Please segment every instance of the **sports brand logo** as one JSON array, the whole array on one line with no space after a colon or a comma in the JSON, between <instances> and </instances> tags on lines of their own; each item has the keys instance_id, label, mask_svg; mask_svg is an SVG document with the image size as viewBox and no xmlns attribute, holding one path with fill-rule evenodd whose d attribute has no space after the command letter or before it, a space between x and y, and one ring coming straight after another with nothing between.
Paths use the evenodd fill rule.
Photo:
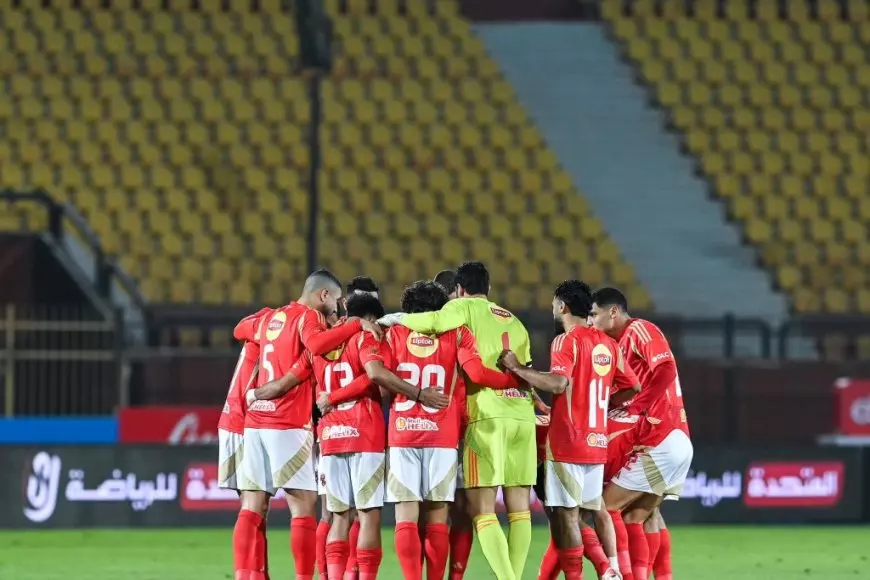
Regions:
<instances>
[{"instance_id":1,"label":"sports brand logo","mask_svg":"<svg viewBox=\"0 0 870 580\"><path fill-rule=\"evenodd\" d=\"M613 360L613 355L608 347L603 344L597 344L593 349L591 354L593 368L597 375L603 377L608 375L611 371Z\"/></svg>"},{"instance_id":2,"label":"sports brand logo","mask_svg":"<svg viewBox=\"0 0 870 580\"><path fill-rule=\"evenodd\" d=\"M37 523L46 522L53 514L57 504L57 498L60 480L61 460L59 456L42 451L35 455L30 466L26 484L24 514L30 521Z\"/></svg>"}]
</instances>

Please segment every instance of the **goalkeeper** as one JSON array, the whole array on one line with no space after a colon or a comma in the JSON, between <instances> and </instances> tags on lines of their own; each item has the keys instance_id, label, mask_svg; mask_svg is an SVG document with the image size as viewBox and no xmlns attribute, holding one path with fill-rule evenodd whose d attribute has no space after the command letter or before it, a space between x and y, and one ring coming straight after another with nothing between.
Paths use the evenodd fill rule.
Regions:
<instances>
[{"instance_id":1,"label":"goalkeeper","mask_svg":"<svg viewBox=\"0 0 870 580\"><path fill-rule=\"evenodd\" d=\"M531 540L530 488L536 481L536 445L533 391L517 389L495 390L467 381L467 394L469 423L465 436L463 459L464 483L481 548L498 580L521 580ZM421 334L439 334L466 325L475 336L484 365L495 370L502 350L514 350L522 364L531 364L529 335L525 327L512 313L489 300L489 274L482 262L465 262L456 270L457 299L449 301L441 310L435 312L387 315L381 322L387 325L399 323ZM509 538L505 537L494 511L498 487L502 487L509 520Z\"/></svg>"}]
</instances>

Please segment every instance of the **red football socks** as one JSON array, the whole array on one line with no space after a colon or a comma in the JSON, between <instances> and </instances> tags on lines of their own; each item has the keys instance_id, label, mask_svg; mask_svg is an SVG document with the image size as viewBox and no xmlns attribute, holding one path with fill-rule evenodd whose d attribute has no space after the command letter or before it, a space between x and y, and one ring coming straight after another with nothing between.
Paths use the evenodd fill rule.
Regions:
<instances>
[{"instance_id":1,"label":"red football socks","mask_svg":"<svg viewBox=\"0 0 870 580\"><path fill-rule=\"evenodd\" d=\"M395 546L403 577L407 580L420 580L422 577L421 555L422 551L418 527L415 522L398 522L395 528Z\"/></svg>"},{"instance_id":2,"label":"red football socks","mask_svg":"<svg viewBox=\"0 0 870 580\"><path fill-rule=\"evenodd\" d=\"M291 518L291 552L294 558L296 573L296 580L313 580L316 557L316 537L317 523L314 517L307 516Z\"/></svg>"},{"instance_id":3,"label":"red football socks","mask_svg":"<svg viewBox=\"0 0 870 580\"><path fill-rule=\"evenodd\" d=\"M630 524L625 524L626 531L628 535L631 561L631 568L635 580L648 580L649 548L642 523L634 523Z\"/></svg>"},{"instance_id":4,"label":"red football socks","mask_svg":"<svg viewBox=\"0 0 870 580\"><path fill-rule=\"evenodd\" d=\"M379 568L382 558L382 549L357 549L357 560L359 568L359 580L376 580Z\"/></svg>"},{"instance_id":5,"label":"red football socks","mask_svg":"<svg viewBox=\"0 0 870 580\"><path fill-rule=\"evenodd\" d=\"M672 572L671 557L671 539L668 529L664 528L659 531L660 541L660 546L654 561L653 568L656 580L672 580L673 576Z\"/></svg>"},{"instance_id":6,"label":"red football socks","mask_svg":"<svg viewBox=\"0 0 870 580\"><path fill-rule=\"evenodd\" d=\"M463 580L466 568L469 560L473 542L473 534L471 528L456 526L451 526L449 534L450 550L450 565L449 580Z\"/></svg>"},{"instance_id":7,"label":"red football socks","mask_svg":"<svg viewBox=\"0 0 870 580\"><path fill-rule=\"evenodd\" d=\"M559 550L558 552L552 537L543 556L539 569L538 576L538 580L557 580L558 576L561 571Z\"/></svg>"},{"instance_id":8,"label":"red football socks","mask_svg":"<svg viewBox=\"0 0 870 580\"><path fill-rule=\"evenodd\" d=\"M443 579L449 556L449 550L450 549L448 524L444 523L442 524L427 524L425 527L425 545L424 549L427 563L427 579Z\"/></svg>"},{"instance_id":9,"label":"red football socks","mask_svg":"<svg viewBox=\"0 0 870 580\"><path fill-rule=\"evenodd\" d=\"M321 580L325 580L328 576L326 552L327 539L330 528L330 523L326 520L320 520L317 527L316 534L316 555L317 567L319 574Z\"/></svg>"},{"instance_id":10,"label":"red football socks","mask_svg":"<svg viewBox=\"0 0 870 580\"><path fill-rule=\"evenodd\" d=\"M649 550L649 555L648 574L653 571L654 564L660 547L660 532L647 532L645 533Z\"/></svg>"},{"instance_id":11,"label":"red football socks","mask_svg":"<svg viewBox=\"0 0 870 580\"><path fill-rule=\"evenodd\" d=\"M345 580L358 580L358 575L359 573L357 559L357 547L360 529L360 524L358 520L355 520L352 524L349 531L349 541L350 551L345 572Z\"/></svg>"},{"instance_id":12,"label":"red football socks","mask_svg":"<svg viewBox=\"0 0 870 580\"><path fill-rule=\"evenodd\" d=\"M599 577L610 568L610 564L595 530L589 527L580 529L584 548L584 555L593 565Z\"/></svg>"},{"instance_id":13,"label":"red football socks","mask_svg":"<svg viewBox=\"0 0 870 580\"><path fill-rule=\"evenodd\" d=\"M583 546L581 546L559 550L559 561L564 573L566 580L582 580L583 556Z\"/></svg>"},{"instance_id":14,"label":"red football socks","mask_svg":"<svg viewBox=\"0 0 870 580\"><path fill-rule=\"evenodd\" d=\"M247 580L257 578L265 578L267 573L266 566L266 527L264 519L257 513L249 510L242 509L239 513L233 534L234 568L236 572L235 577Z\"/></svg>"},{"instance_id":15,"label":"red football socks","mask_svg":"<svg viewBox=\"0 0 870 580\"><path fill-rule=\"evenodd\" d=\"M629 540L625 524L620 511L609 511L614 527L617 545L617 556L621 574L624 580L635 580L633 575L629 547Z\"/></svg>"},{"instance_id":16,"label":"red football socks","mask_svg":"<svg viewBox=\"0 0 870 580\"><path fill-rule=\"evenodd\" d=\"M325 547L325 556L328 578L328 580L342 580L344 575L349 555L349 546L347 541L343 540L328 542Z\"/></svg>"}]
</instances>

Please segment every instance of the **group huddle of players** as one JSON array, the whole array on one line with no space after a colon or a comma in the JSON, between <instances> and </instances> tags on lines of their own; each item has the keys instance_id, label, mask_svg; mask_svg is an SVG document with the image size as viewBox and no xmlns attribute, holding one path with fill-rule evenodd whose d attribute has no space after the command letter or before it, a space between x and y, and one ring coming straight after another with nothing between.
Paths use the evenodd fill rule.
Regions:
<instances>
[{"instance_id":1,"label":"group huddle of players","mask_svg":"<svg viewBox=\"0 0 870 580\"><path fill-rule=\"evenodd\" d=\"M283 488L291 514L291 545L297 580L325 579L375 580L382 559L380 511L385 502L396 504L395 550L405 579L442 578L449 567L450 580L464 577L474 533L493 572L499 580L520 580L526 565L531 538L530 487L545 502L552 538L539 570L539 578L581 578L584 554L602 579L671 580L670 539L658 509L662 499L677 498L690 466L692 450L675 361L667 341L655 324L630 317L625 297L615 288L592 291L583 281L566 280L554 290L553 315L563 332L553 339L549 372L532 369L529 335L522 323L509 311L489 300L489 273L481 262L465 262L455 270L408 286L401 297L401 313L385 314L374 280L358 276L348 285L346 297L336 276L319 269L307 278L300 298L284 307L263 309L238 323L234 337L244 343L219 424L221 486L240 491L241 507L233 535L235 580L268 580L266 521L270 497ZM510 533L505 535L495 513L498 488L502 488ZM551 407L543 403L534 390L551 394ZM319 524L316 519L318 494L324 509Z\"/></svg>"}]
</instances>

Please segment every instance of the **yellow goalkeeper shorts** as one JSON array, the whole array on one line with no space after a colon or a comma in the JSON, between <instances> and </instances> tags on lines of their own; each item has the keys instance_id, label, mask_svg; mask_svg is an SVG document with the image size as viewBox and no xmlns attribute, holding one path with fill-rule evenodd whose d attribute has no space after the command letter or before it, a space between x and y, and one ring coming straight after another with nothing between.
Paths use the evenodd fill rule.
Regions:
<instances>
[{"instance_id":1,"label":"yellow goalkeeper shorts","mask_svg":"<svg viewBox=\"0 0 870 580\"><path fill-rule=\"evenodd\" d=\"M537 455L535 422L504 418L481 419L468 425L465 437L465 445L463 457L463 467L464 483L466 488L532 486L536 480L536 459Z\"/></svg>"}]
</instances>

